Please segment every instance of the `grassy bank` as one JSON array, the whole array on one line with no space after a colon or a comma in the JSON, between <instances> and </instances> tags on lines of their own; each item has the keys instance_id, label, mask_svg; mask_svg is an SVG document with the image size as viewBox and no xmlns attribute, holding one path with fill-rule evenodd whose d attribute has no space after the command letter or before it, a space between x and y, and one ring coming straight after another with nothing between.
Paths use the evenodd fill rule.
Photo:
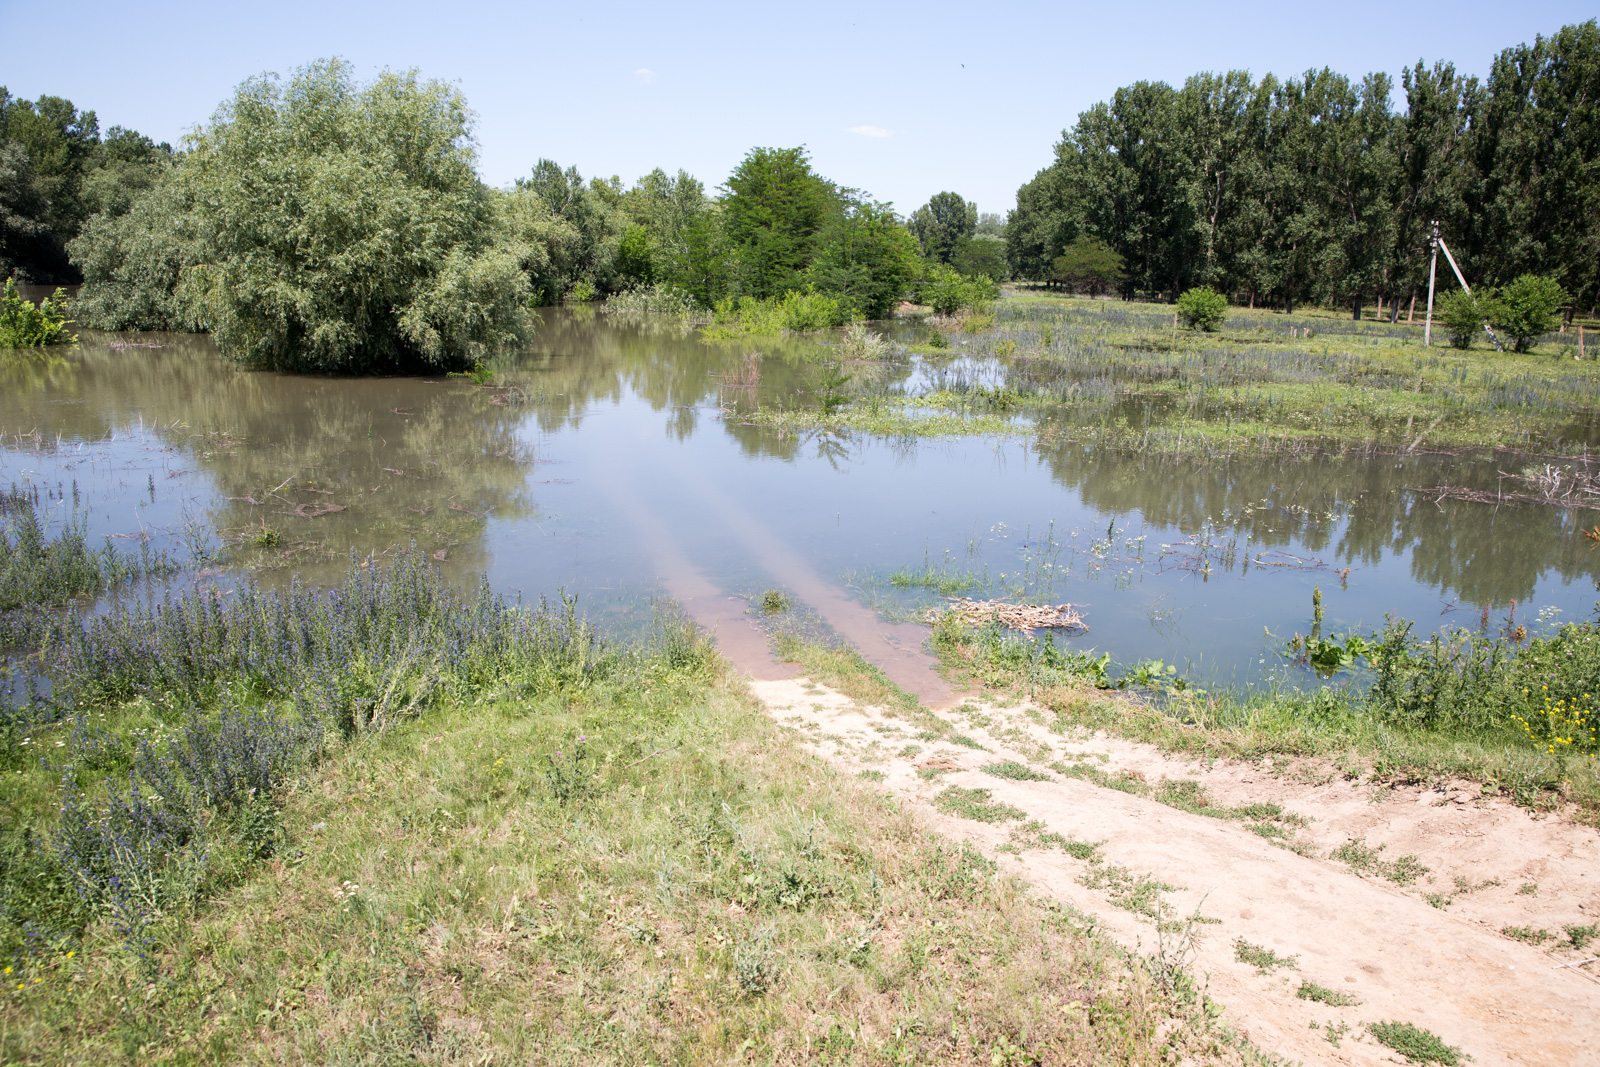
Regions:
<instances>
[{"instance_id":1,"label":"grassy bank","mask_svg":"<svg viewBox=\"0 0 1600 1067\"><path fill-rule=\"evenodd\" d=\"M424 559L409 557L387 570L355 570L340 589L221 597L198 591L149 611L122 611L86 626L46 656L54 694L10 709L1 787L0 916L7 985L0 1001L0 1058L13 1063L517 1062L1161 1063L1246 1061L1251 1057L1188 996L1164 995L1145 961L1119 952L1070 913L1036 901L977 854L933 839L885 799L796 753L692 628L666 617L650 643L623 650L602 645L567 604L527 608L443 587Z\"/></svg>"},{"instance_id":2,"label":"grassy bank","mask_svg":"<svg viewBox=\"0 0 1600 1067\"><path fill-rule=\"evenodd\" d=\"M1205 334L1174 327L1171 308L1028 293L998 302L991 322L967 322L944 348L917 347L930 372L915 388L857 388L848 407L763 415L777 429L824 428L899 435L1026 433L1042 440L1170 455L1233 455L1311 452L1451 450L1502 447L1559 454L1588 454L1600 405L1600 364L1594 344L1580 361L1574 338L1550 337L1531 354L1498 353L1481 344L1462 352L1439 339L1424 349L1421 325L1356 322L1313 313L1292 315L1234 309L1219 333Z\"/></svg>"},{"instance_id":3,"label":"grassy bank","mask_svg":"<svg viewBox=\"0 0 1600 1067\"><path fill-rule=\"evenodd\" d=\"M1528 807L1545 810L1568 805L1584 821L1600 821L1600 718L1593 696L1600 671L1600 626L1574 623L1543 637L1456 631L1417 641L1406 622L1396 622L1365 644L1371 685L1281 686L1244 693L1195 691L1156 671L1109 668L1105 660L1071 652L996 627L970 627L947 615L934 629L933 646L946 670L984 690L1030 697L1055 714L1057 730L1094 729L1157 745L1164 751L1265 762L1280 769L1381 782L1426 783L1461 777L1479 783L1486 794L1503 794Z\"/></svg>"}]
</instances>

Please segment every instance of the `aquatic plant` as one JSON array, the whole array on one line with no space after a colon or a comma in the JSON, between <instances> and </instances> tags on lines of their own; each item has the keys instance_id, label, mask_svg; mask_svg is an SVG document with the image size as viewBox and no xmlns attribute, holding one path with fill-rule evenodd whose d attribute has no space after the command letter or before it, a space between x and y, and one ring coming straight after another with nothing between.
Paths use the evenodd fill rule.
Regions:
<instances>
[{"instance_id":1,"label":"aquatic plant","mask_svg":"<svg viewBox=\"0 0 1600 1067\"><path fill-rule=\"evenodd\" d=\"M168 555L141 540L138 554L117 552L109 538L99 551L88 547L86 516L73 512L51 536L38 512L36 495L13 489L0 499L0 565L0 648L29 644L42 633L49 620L43 609L62 605L76 597L97 593L140 577L172 573L178 568Z\"/></svg>"},{"instance_id":2,"label":"aquatic plant","mask_svg":"<svg viewBox=\"0 0 1600 1067\"><path fill-rule=\"evenodd\" d=\"M638 287L610 296L600 310L608 315L629 312L667 315L688 318L698 316L703 310L693 294L669 284L656 283L651 285Z\"/></svg>"},{"instance_id":3,"label":"aquatic plant","mask_svg":"<svg viewBox=\"0 0 1600 1067\"><path fill-rule=\"evenodd\" d=\"M608 664L592 628L578 616L574 599L543 600L531 611L508 603L484 582L465 595L445 583L423 553L412 549L385 566L361 566L353 555L349 576L339 587L321 593L297 581L283 592L267 592L248 584L225 597L215 589L191 589L150 607L125 606L66 630L53 648L50 669L63 700L121 701L138 696L205 706L232 688L295 701L303 718L347 734L390 723L435 703L444 693L493 683L502 687L537 689L583 684Z\"/></svg>"},{"instance_id":4,"label":"aquatic plant","mask_svg":"<svg viewBox=\"0 0 1600 1067\"><path fill-rule=\"evenodd\" d=\"M71 323L63 307L66 297L65 291L58 288L52 297L42 299L37 303L20 298L14 279L7 277L3 293L0 297L0 348L31 348L71 342L73 338L66 328Z\"/></svg>"}]
</instances>

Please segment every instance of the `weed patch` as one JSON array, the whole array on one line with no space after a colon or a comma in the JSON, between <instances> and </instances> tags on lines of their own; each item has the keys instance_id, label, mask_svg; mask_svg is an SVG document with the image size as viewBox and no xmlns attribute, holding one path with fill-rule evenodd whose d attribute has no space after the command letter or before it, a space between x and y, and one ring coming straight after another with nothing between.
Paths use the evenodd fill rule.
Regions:
<instances>
[{"instance_id":1,"label":"weed patch","mask_svg":"<svg viewBox=\"0 0 1600 1067\"><path fill-rule=\"evenodd\" d=\"M1428 1031L1409 1023L1395 1022L1368 1023L1367 1029L1372 1038L1402 1056L1410 1062L1421 1064L1437 1063L1449 1067L1459 1067L1465 1058L1460 1050L1445 1044L1440 1038Z\"/></svg>"},{"instance_id":2,"label":"weed patch","mask_svg":"<svg viewBox=\"0 0 1600 1067\"><path fill-rule=\"evenodd\" d=\"M1360 1002L1356 997L1330 989L1307 979L1303 979L1296 992L1297 998L1337 1007L1359 1006Z\"/></svg>"},{"instance_id":3,"label":"weed patch","mask_svg":"<svg viewBox=\"0 0 1600 1067\"><path fill-rule=\"evenodd\" d=\"M1410 886L1430 870L1413 855L1402 856L1392 861L1383 860L1380 855L1386 846L1380 844L1375 848L1368 846L1363 839L1355 839L1330 852L1330 857L1344 863L1353 871L1359 874L1376 874L1400 886Z\"/></svg>"},{"instance_id":4,"label":"weed patch","mask_svg":"<svg viewBox=\"0 0 1600 1067\"><path fill-rule=\"evenodd\" d=\"M1235 942L1235 960L1256 967L1259 973L1268 973L1277 968L1286 968L1297 969L1297 956L1279 957L1273 950L1253 944L1242 938L1237 938Z\"/></svg>"},{"instance_id":5,"label":"weed patch","mask_svg":"<svg viewBox=\"0 0 1600 1067\"><path fill-rule=\"evenodd\" d=\"M997 777L1013 780L1030 781L1048 781L1052 780L1049 776L1015 760L1005 760L983 765L982 770Z\"/></svg>"},{"instance_id":6,"label":"weed patch","mask_svg":"<svg viewBox=\"0 0 1600 1067\"><path fill-rule=\"evenodd\" d=\"M987 823L997 823L1026 818L1026 812L1019 809L991 799L991 791L984 789L970 789L951 785L934 797L933 804L939 811L959 817Z\"/></svg>"}]
</instances>

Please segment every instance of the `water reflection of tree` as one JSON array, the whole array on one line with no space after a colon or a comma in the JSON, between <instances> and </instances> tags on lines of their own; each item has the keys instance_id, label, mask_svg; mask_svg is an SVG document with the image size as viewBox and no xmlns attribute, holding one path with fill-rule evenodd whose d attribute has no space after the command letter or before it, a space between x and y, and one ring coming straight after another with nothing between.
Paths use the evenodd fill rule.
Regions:
<instances>
[{"instance_id":1,"label":"water reflection of tree","mask_svg":"<svg viewBox=\"0 0 1600 1067\"><path fill-rule=\"evenodd\" d=\"M71 370L24 376L7 368L5 399L0 401L0 425L36 424L69 438L94 441L144 424L214 477L220 498L211 505L209 520L249 558L290 563L302 568L322 560L339 567L350 548L365 553L414 539L431 552L442 550L466 568L482 568L482 535L489 516L515 517L534 506L527 486L528 462L517 433L525 412L491 402L491 393L461 380L305 377L246 371L220 359L204 336L159 337L162 348L110 348L111 338L90 336L67 360Z\"/></svg>"},{"instance_id":2,"label":"water reflection of tree","mask_svg":"<svg viewBox=\"0 0 1600 1067\"><path fill-rule=\"evenodd\" d=\"M1441 483L1494 486L1496 461L1441 457L1296 457L1211 460L1140 457L1065 443L1043 449L1039 456L1059 483L1075 491L1087 505L1116 514L1139 513L1148 523L1192 532L1224 518L1253 549L1300 545L1335 567L1376 565L1384 557L1408 554L1414 579L1449 596L1473 603L1527 600L1541 577L1552 573L1567 582L1593 580L1600 571L1600 552L1591 553L1577 531L1582 513L1542 507L1502 508L1464 502L1437 503L1408 489Z\"/></svg>"}]
</instances>

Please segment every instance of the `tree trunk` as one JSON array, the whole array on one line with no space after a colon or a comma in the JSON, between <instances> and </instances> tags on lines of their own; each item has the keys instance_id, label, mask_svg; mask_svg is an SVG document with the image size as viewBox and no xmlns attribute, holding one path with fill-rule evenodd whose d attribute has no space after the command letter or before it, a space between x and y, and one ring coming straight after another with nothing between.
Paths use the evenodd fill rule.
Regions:
<instances>
[{"instance_id":1,"label":"tree trunk","mask_svg":"<svg viewBox=\"0 0 1600 1067\"><path fill-rule=\"evenodd\" d=\"M1411 293L1410 304L1408 311L1408 324L1414 322L1414 312L1416 300L1417 289L1413 285Z\"/></svg>"},{"instance_id":2,"label":"tree trunk","mask_svg":"<svg viewBox=\"0 0 1600 1067\"><path fill-rule=\"evenodd\" d=\"M1361 296L1358 294L1352 298L1353 302L1353 314L1352 316L1354 321L1360 321L1362 317L1362 305Z\"/></svg>"}]
</instances>

